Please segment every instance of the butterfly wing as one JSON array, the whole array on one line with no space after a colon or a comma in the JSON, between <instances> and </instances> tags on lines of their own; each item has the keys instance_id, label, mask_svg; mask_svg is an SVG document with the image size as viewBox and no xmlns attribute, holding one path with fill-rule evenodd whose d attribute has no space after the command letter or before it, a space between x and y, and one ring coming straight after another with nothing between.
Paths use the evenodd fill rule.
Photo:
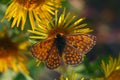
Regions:
<instances>
[{"instance_id":1,"label":"butterfly wing","mask_svg":"<svg viewBox=\"0 0 120 80\"><path fill-rule=\"evenodd\" d=\"M81 63L82 61L82 56L79 51L80 50L78 50L72 46L71 46L67 44L66 45L63 52L62 57L64 62L69 65L76 65Z\"/></svg>"},{"instance_id":2,"label":"butterfly wing","mask_svg":"<svg viewBox=\"0 0 120 80\"><path fill-rule=\"evenodd\" d=\"M92 48L96 43L96 37L94 35L86 34L72 34L74 35L70 34L72 35L68 35L64 36L66 37L66 42L74 47L80 51L80 53L85 54L91 50Z\"/></svg>"},{"instance_id":3,"label":"butterfly wing","mask_svg":"<svg viewBox=\"0 0 120 80\"><path fill-rule=\"evenodd\" d=\"M56 46L53 46L52 49L51 49L49 54L45 62L45 63L47 67L47 68L52 69L54 69L60 66L61 62L60 60L61 60L59 55L58 50Z\"/></svg>"},{"instance_id":4,"label":"butterfly wing","mask_svg":"<svg viewBox=\"0 0 120 80\"><path fill-rule=\"evenodd\" d=\"M43 61L47 58L49 51L50 51L54 41L54 39L47 39L42 41L41 41L35 44L31 47L31 51L33 56L41 61Z\"/></svg>"}]
</instances>

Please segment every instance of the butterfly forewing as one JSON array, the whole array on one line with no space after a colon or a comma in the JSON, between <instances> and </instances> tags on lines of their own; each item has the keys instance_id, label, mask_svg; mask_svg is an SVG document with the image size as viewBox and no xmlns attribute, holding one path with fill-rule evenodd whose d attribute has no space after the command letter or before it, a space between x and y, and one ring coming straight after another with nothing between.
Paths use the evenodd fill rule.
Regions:
<instances>
[{"instance_id":1,"label":"butterfly forewing","mask_svg":"<svg viewBox=\"0 0 120 80\"><path fill-rule=\"evenodd\" d=\"M52 49L51 49L49 54L45 62L45 63L47 67L47 68L52 69L54 69L60 66L61 62L59 54L57 49L56 46L53 46Z\"/></svg>"},{"instance_id":2,"label":"butterfly forewing","mask_svg":"<svg viewBox=\"0 0 120 80\"><path fill-rule=\"evenodd\" d=\"M66 37L66 42L74 47L80 51L80 53L85 54L91 50L92 48L96 43L96 37L92 35L88 34L74 34L72 35L68 35L64 36Z\"/></svg>"},{"instance_id":3,"label":"butterfly forewing","mask_svg":"<svg viewBox=\"0 0 120 80\"><path fill-rule=\"evenodd\" d=\"M41 41L37 43L32 46L31 51L33 56L41 61L43 61L47 58L49 51L50 51L54 41L53 39L47 39L42 41Z\"/></svg>"},{"instance_id":4,"label":"butterfly forewing","mask_svg":"<svg viewBox=\"0 0 120 80\"><path fill-rule=\"evenodd\" d=\"M81 63L82 61L82 57L79 51L80 50L78 50L75 48L67 44L66 43L65 49L64 49L62 57L64 62L69 65L76 65Z\"/></svg>"}]
</instances>

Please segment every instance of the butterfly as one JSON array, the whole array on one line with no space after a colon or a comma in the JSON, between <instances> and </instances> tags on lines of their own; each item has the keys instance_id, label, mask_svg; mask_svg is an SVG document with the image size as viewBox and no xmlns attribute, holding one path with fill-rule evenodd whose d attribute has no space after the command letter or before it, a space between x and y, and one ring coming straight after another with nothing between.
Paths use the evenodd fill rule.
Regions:
<instances>
[{"instance_id":1,"label":"butterfly","mask_svg":"<svg viewBox=\"0 0 120 80\"><path fill-rule=\"evenodd\" d=\"M54 69L58 68L61 64L63 62L69 65L77 65L81 63L82 61L82 55L88 53L96 43L96 37L94 35L86 34L76 34L64 35L58 34L53 38L48 38L39 42L34 44L31 48L32 55L36 58L41 61L44 61L45 65L50 69Z\"/></svg>"}]
</instances>

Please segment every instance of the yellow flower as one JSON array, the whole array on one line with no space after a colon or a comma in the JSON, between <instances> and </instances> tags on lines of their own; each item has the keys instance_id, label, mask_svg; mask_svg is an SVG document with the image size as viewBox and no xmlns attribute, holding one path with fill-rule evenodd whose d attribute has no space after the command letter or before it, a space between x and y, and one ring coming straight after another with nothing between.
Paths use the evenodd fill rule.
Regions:
<instances>
[{"instance_id":1,"label":"yellow flower","mask_svg":"<svg viewBox=\"0 0 120 80\"><path fill-rule=\"evenodd\" d=\"M102 63L101 66L104 72L105 77L103 78L99 78L95 80L119 80L120 78L120 54L118 58L119 59L115 59L111 57L110 57L108 62L106 65L105 63L102 59Z\"/></svg>"},{"instance_id":2,"label":"yellow flower","mask_svg":"<svg viewBox=\"0 0 120 80\"><path fill-rule=\"evenodd\" d=\"M0 36L0 72L4 72L8 70L9 68L14 70L15 71L20 72L21 70L21 69L26 73L28 74L29 73L24 63L28 60L27 59L25 55L23 54L21 54L21 48L20 50L19 45L20 45L22 44L13 42L11 38L7 36L5 32L5 35L4 32L0 32L0 33L4 33L1 35Z\"/></svg>"},{"instance_id":3,"label":"yellow flower","mask_svg":"<svg viewBox=\"0 0 120 80\"><path fill-rule=\"evenodd\" d=\"M45 24L41 22L39 22L38 27L35 28L35 31L31 30L28 30L29 32L35 34L32 36L30 36L30 38L39 39L46 39L47 37L51 37L51 36L55 37L56 35L56 34L60 33L61 34L75 34L73 33L78 34L83 34L91 32L92 30L88 28L83 28L88 24L83 23L85 24L81 24L81 23L84 19L85 18L81 18L77 20L75 20L76 16L71 14L69 11L66 15L66 10L65 8L62 14L61 13L59 17L58 12L58 10L55 11L55 19L54 21L50 21L50 24Z\"/></svg>"},{"instance_id":4,"label":"yellow flower","mask_svg":"<svg viewBox=\"0 0 120 80\"><path fill-rule=\"evenodd\" d=\"M5 13L5 15L3 19L2 22L4 19L5 18L7 18L9 22L13 17L13 21L11 27L14 27L16 25L18 28L21 24L21 28L23 31L24 27L25 23L26 23L27 15L28 14L30 21L32 29L34 30L35 26L35 22L41 21L42 18L45 22L46 23L48 23L48 20L45 19L51 19L52 17L53 14L54 16L54 12L56 9L61 7L61 2L64 0L12 0L14 1L10 4Z\"/></svg>"},{"instance_id":5,"label":"yellow flower","mask_svg":"<svg viewBox=\"0 0 120 80\"><path fill-rule=\"evenodd\" d=\"M60 80L93 80L91 79L87 79L83 77L82 78L78 78L78 74L76 73L71 73L73 74L69 75L69 77L65 77L62 75L60 76Z\"/></svg>"},{"instance_id":6,"label":"yellow flower","mask_svg":"<svg viewBox=\"0 0 120 80\"><path fill-rule=\"evenodd\" d=\"M63 75L60 76L60 80L77 80L77 74L73 73L68 77L64 77ZM81 78L81 80L82 80L82 79Z\"/></svg>"}]
</instances>

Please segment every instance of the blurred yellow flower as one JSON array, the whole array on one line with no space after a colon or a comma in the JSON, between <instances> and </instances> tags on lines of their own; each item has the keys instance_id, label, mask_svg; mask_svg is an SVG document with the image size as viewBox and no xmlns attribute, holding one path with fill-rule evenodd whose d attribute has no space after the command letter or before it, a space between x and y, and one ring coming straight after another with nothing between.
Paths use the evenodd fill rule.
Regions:
<instances>
[{"instance_id":1,"label":"blurred yellow flower","mask_svg":"<svg viewBox=\"0 0 120 80\"><path fill-rule=\"evenodd\" d=\"M23 31L24 27L25 23L26 23L27 15L28 14L30 21L32 29L34 30L35 26L35 22L41 21L41 19L45 21L45 23L48 23L48 19L49 21L52 17L53 14L54 16L54 12L56 9L61 7L61 2L64 0L12 0L14 1L10 4L5 13L5 15L2 21L6 18L7 18L9 22L13 17L13 21L11 27L14 27L16 25L18 28L21 24L21 28Z\"/></svg>"},{"instance_id":2,"label":"blurred yellow flower","mask_svg":"<svg viewBox=\"0 0 120 80\"><path fill-rule=\"evenodd\" d=\"M68 77L64 77L63 75L60 76L60 80L77 80L77 74L73 73Z\"/></svg>"},{"instance_id":3,"label":"blurred yellow flower","mask_svg":"<svg viewBox=\"0 0 120 80\"><path fill-rule=\"evenodd\" d=\"M77 20L74 19L77 17L69 12L66 14L66 10L65 8L62 14L61 13L59 17L58 12L58 10L55 11L55 19L54 21L50 21L50 24L46 24L42 22L39 22L38 27L36 27L34 31L32 30L27 30L31 33L35 35L31 36L30 37L30 38L39 39L45 39L45 38L53 36L53 37L57 35L58 33L65 34L75 34L73 33L78 34L83 34L91 32L92 30L88 28L83 28L86 27L87 24L86 23L82 24L81 23L84 19L85 18L81 18Z\"/></svg>"},{"instance_id":4,"label":"blurred yellow flower","mask_svg":"<svg viewBox=\"0 0 120 80\"><path fill-rule=\"evenodd\" d=\"M4 33L1 35L0 36L0 72L4 72L8 70L9 68L14 70L15 71L20 72L21 70L19 69L21 69L26 73L28 74L29 73L24 63L28 60L27 59L25 55L20 53L21 49L19 48L19 44L20 45L22 44L13 42L11 38L4 32L0 32L0 33Z\"/></svg>"},{"instance_id":5,"label":"blurred yellow flower","mask_svg":"<svg viewBox=\"0 0 120 80\"><path fill-rule=\"evenodd\" d=\"M62 75L60 76L60 80L93 80L91 79L87 79L83 77L82 78L78 78L78 74L76 73L72 73L69 77L65 77Z\"/></svg>"},{"instance_id":6,"label":"blurred yellow flower","mask_svg":"<svg viewBox=\"0 0 120 80\"><path fill-rule=\"evenodd\" d=\"M120 54L118 58L119 59L117 59L110 57L108 63L106 64L102 59L102 63L101 66L104 72L105 77L103 78L99 78L95 80L119 80L120 78Z\"/></svg>"}]
</instances>

